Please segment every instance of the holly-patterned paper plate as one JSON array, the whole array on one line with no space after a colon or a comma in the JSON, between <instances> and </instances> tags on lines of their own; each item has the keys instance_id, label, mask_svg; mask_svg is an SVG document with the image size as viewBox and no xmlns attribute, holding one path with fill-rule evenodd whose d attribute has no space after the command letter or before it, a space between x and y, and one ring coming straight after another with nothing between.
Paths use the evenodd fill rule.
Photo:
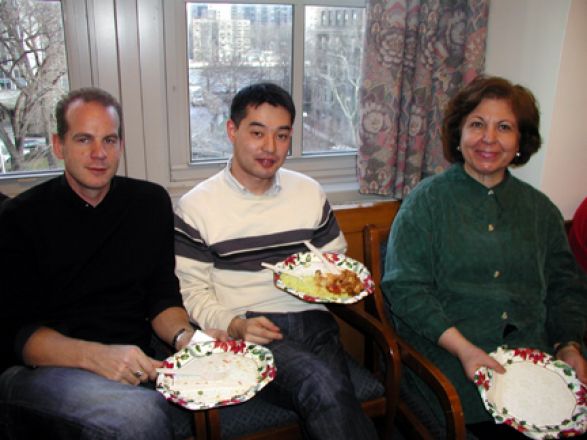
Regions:
<instances>
[{"instance_id":1,"label":"holly-patterned paper plate","mask_svg":"<svg viewBox=\"0 0 587 440\"><path fill-rule=\"evenodd\" d=\"M197 410L236 404L248 400L274 379L276 372L273 355L268 348L240 340L232 340L225 342L218 341L200 342L186 347L165 360L164 368L170 371L159 373L155 388L169 400L191 410Z\"/></svg>"},{"instance_id":2,"label":"holly-patterned paper plate","mask_svg":"<svg viewBox=\"0 0 587 440\"><path fill-rule=\"evenodd\" d=\"M480 368L475 375L475 381L485 406L497 423L504 423L534 439L551 439L571 437L587 432L587 389L577 378L573 369L567 364L554 358L548 354L537 350L526 348L509 349L500 346L491 356L504 366L506 373L499 374L485 367Z\"/></svg>"},{"instance_id":3,"label":"holly-patterned paper plate","mask_svg":"<svg viewBox=\"0 0 587 440\"><path fill-rule=\"evenodd\" d=\"M346 269L356 273L362 284L362 291L350 294L330 292L323 288L318 288L313 282L312 277L317 269L324 273L328 271L317 256L310 252L302 252L294 254L275 265L277 270L274 274L274 284L280 289L309 302L350 304L358 302L373 292L375 287L369 270L360 262L342 254L325 252L324 256L341 270Z\"/></svg>"}]
</instances>

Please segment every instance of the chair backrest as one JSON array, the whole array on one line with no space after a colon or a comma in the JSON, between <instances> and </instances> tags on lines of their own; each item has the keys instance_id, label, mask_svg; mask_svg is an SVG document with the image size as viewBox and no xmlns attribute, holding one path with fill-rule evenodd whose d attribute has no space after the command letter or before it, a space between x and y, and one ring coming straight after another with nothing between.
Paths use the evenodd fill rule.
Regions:
<instances>
[{"instance_id":1,"label":"chair backrest","mask_svg":"<svg viewBox=\"0 0 587 440\"><path fill-rule=\"evenodd\" d=\"M343 232L348 244L346 255L359 261L364 261L363 231L365 224L388 225L399 209L400 205L400 201L384 201L386 202L367 203L356 205L333 206L335 216L342 232ZM345 348L356 360L361 361L365 360L365 342L356 331L344 322L340 320L339 321L341 339Z\"/></svg>"},{"instance_id":2,"label":"chair backrest","mask_svg":"<svg viewBox=\"0 0 587 440\"><path fill-rule=\"evenodd\" d=\"M447 439L463 439L467 438L464 419L464 415L458 394L452 384L436 366L416 351L405 341L395 333L386 302L380 287L383 273L387 243L391 228L391 223L385 226L369 224L364 227L363 232L364 260L365 265L370 271L376 287L371 300L365 304L368 312L376 313L380 320L390 327L395 338L401 355L402 369L408 368L421 378L436 395L445 415L445 431ZM416 436L422 438L433 438L428 429L407 405L400 402L398 406L398 422L404 421L410 431Z\"/></svg>"},{"instance_id":3,"label":"chair backrest","mask_svg":"<svg viewBox=\"0 0 587 440\"><path fill-rule=\"evenodd\" d=\"M388 313L382 291L381 292L380 285L383 273L387 241L390 233L391 225L380 226L369 224L364 227L363 233L364 259L365 265L371 273L375 286L376 291L373 297L373 302L377 313L380 319L387 319Z\"/></svg>"}]
</instances>

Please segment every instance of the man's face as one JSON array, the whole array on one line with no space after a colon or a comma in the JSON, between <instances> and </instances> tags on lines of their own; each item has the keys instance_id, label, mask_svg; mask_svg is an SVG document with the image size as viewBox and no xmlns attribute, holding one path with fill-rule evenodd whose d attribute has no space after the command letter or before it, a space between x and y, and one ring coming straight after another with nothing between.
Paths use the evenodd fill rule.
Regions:
<instances>
[{"instance_id":1,"label":"man's face","mask_svg":"<svg viewBox=\"0 0 587 440\"><path fill-rule=\"evenodd\" d=\"M231 119L227 123L227 134L233 145L233 156L231 172L242 185L254 194L262 194L270 188L275 174L285 161L290 146L292 127L291 114L283 107L277 107L267 103L263 103L257 107L248 106L246 116L237 127Z\"/></svg>"},{"instance_id":2,"label":"man's face","mask_svg":"<svg viewBox=\"0 0 587 440\"><path fill-rule=\"evenodd\" d=\"M57 135L53 135L53 147L56 156L64 161L66 179L72 188L82 199L95 206L104 198L110 187L110 182L116 172L123 147L123 143L118 134L120 123L116 110L112 107L105 107L97 102L85 102L78 100L70 104L65 116L68 123L68 130L62 140Z\"/></svg>"}]
</instances>

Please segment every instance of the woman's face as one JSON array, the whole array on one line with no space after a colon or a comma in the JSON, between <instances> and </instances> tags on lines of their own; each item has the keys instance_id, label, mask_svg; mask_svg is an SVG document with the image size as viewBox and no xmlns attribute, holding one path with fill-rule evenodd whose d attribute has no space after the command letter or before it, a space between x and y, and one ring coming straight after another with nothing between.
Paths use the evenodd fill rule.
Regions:
<instances>
[{"instance_id":1,"label":"woman's face","mask_svg":"<svg viewBox=\"0 0 587 440\"><path fill-rule=\"evenodd\" d=\"M519 149L519 140L520 136L517 121L508 100L487 98L481 101L477 107L469 114L465 118L461 131L460 147L464 160L464 169L472 177L487 187L493 187L503 180L506 169L514 158L516 153Z\"/></svg>"}]
</instances>

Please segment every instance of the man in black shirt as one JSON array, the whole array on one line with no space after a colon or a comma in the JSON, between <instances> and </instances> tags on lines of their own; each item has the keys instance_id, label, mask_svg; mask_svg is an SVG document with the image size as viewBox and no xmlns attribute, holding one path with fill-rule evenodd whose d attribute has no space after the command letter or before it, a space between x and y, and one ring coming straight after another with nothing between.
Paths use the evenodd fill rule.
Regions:
<instances>
[{"instance_id":1,"label":"man in black shirt","mask_svg":"<svg viewBox=\"0 0 587 440\"><path fill-rule=\"evenodd\" d=\"M72 92L62 99L56 108L57 132L53 137L54 154L64 161L64 173L6 202L0 217L0 259L2 294L0 313L0 332L2 356L0 383L0 430L12 438L171 439L182 423L188 437L190 413L167 402L151 385L162 362L154 358L150 345L152 333L177 350L189 343L193 332L183 305L174 271L173 222L171 201L165 190L153 183L115 176L123 146L122 112L118 101L100 89L88 88Z\"/></svg>"}]
</instances>

